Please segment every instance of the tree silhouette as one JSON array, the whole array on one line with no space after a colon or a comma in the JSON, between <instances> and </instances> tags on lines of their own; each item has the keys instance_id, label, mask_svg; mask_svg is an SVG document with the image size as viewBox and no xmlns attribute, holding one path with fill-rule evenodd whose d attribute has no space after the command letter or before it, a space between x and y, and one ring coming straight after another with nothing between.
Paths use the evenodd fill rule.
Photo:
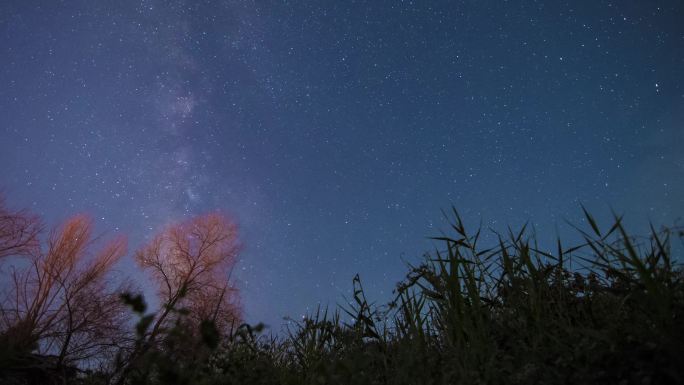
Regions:
<instances>
[{"instance_id":1,"label":"tree silhouette","mask_svg":"<svg viewBox=\"0 0 684 385\"><path fill-rule=\"evenodd\" d=\"M34 352L43 355L54 356L57 366L70 365L90 359L94 359L117 346L125 323L123 317L124 311L116 290L112 290L108 281L108 274L115 263L125 254L126 246L125 239L119 238L111 241L95 252L91 251L93 244L91 235L92 223L86 216L80 215L71 218L51 233L44 249L34 248L28 262L13 267L11 273L11 284L2 300L0 331L0 344L12 353L12 357L21 357Z\"/></svg>"},{"instance_id":2,"label":"tree silhouette","mask_svg":"<svg viewBox=\"0 0 684 385\"><path fill-rule=\"evenodd\" d=\"M173 319L173 309L188 309L192 321L211 320L221 327L226 327L238 320L240 316L237 292L229 280L230 272L236 261L238 248L236 226L223 215L212 213L193 218L185 222L169 226L136 253L135 257L139 265L151 274L157 287L162 309L154 322L148 337L148 342L153 343L163 326Z\"/></svg>"},{"instance_id":3,"label":"tree silhouette","mask_svg":"<svg viewBox=\"0 0 684 385\"><path fill-rule=\"evenodd\" d=\"M183 222L170 225L135 253L135 259L142 268L150 274L156 287L161 307L156 314L143 317L138 325L138 340L133 350L122 359L116 371L117 383L122 384L128 376L140 366L145 366L145 356L150 352L164 350L161 343L172 341L179 325L183 325L183 332L201 334L207 333L207 325L211 325L211 333L228 334L230 327L238 322L241 318L237 292L230 280L230 273L236 262L237 252L237 228L227 217L216 213L209 213ZM189 345L180 349L193 349ZM144 305L139 310L144 311Z\"/></svg>"}]
</instances>

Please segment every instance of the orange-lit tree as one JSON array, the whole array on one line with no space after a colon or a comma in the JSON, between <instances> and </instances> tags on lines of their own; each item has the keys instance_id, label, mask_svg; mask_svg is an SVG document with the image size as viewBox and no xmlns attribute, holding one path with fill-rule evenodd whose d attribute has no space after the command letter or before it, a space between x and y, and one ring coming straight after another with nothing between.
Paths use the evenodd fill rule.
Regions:
<instances>
[{"instance_id":1,"label":"orange-lit tree","mask_svg":"<svg viewBox=\"0 0 684 385\"><path fill-rule=\"evenodd\" d=\"M162 329L176 319L174 310L188 309L189 321L213 321L220 331L224 331L240 319L239 299L235 288L230 281L230 273L236 262L238 248L236 226L223 215L212 213L190 219L185 222L169 226L135 254L138 265L150 273L158 290L161 309L153 323L147 338L148 345L153 344Z\"/></svg>"},{"instance_id":2,"label":"orange-lit tree","mask_svg":"<svg viewBox=\"0 0 684 385\"><path fill-rule=\"evenodd\" d=\"M158 293L159 309L155 314L142 317L137 327L138 338L132 350L122 352L114 373L115 383L122 384L132 377L144 382L151 367L165 363L174 367L170 360L182 357L182 364L193 366L193 357L206 357L207 351L196 344L200 335L204 339L208 330L215 344L221 335L227 335L241 318L238 294L229 276L236 262L238 249L237 240L237 227L226 217L216 213L210 213L168 226L135 253L135 258L140 267L150 275ZM144 312L144 304L137 311Z\"/></svg>"},{"instance_id":3,"label":"orange-lit tree","mask_svg":"<svg viewBox=\"0 0 684 385\"><path fill-rule=\"evenodd\" d=\"M108 281L111 268L125 253L126 243L123 238L113 240L93 253L92 223L86 216L74 216L51 233L44 249L35 247L25 261L12 267L10 275L10 287L5 289L1 310L0 329L0 342L15 358L33 354L52 357L57 366L74 366L110 353L120 344L125 323L123 317L125 313L117 292Z\"/></svg>"}]
</instances>

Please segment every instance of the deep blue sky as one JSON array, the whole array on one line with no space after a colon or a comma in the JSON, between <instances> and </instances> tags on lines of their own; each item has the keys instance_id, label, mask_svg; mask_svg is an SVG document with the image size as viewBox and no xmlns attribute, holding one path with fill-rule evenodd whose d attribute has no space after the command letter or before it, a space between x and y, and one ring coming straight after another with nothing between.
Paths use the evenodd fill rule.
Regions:
<instances>
[{"instance_id":1,"label":"deep blue sky","mask_svg":"<svg viewBox=\"0 0 684 385\"><path fill-rule=\"evenodd\" d=\"M384 302L406 269L402 260L415 261L434 245L425 238L446 229L440 210L455 205L467 221L500 229L531 220L547 240L567 231L564 218L580 223L580 201L606 219L612 207L637 223L669 224L684 213L684 5L681 1L244 1L21 1L3 1L0 7L0 183L11 206L31 208L53 224L76 212L90 212L102 232L129 234L131 251L167 222L217 208L231 213L240 225L243 246L238 275L248 319L277 325L282 315L297 317L321 303L337 304L349 291L354 273L360 273L371 298ZM128 274L136 271L130 258L119 267Z\"/></svg>"}]
</instances>

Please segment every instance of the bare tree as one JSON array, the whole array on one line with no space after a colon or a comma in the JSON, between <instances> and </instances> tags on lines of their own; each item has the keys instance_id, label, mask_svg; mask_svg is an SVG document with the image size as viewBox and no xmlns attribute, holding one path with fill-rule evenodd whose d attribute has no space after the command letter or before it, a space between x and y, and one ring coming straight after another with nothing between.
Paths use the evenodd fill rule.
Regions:
<instances>
[{"instance_id":1,"label":"bare tree","mask_svg":"<svg viewBox=\"0 0 684 385\"><path fill-rule=\"evenodd\" d=\"M42 229L41 221L37 216L30 214L27 210L11 211L5 204L4 198L0 195L0 260L4 257L15 255L27 255L32 253L39 247L38 236Z\"/></svg>"},{"instance_id":2,"label":"bare tree","mask_svg":"<svg viewBox=\"0 0 684 385\"><path fill-rule=\"evenodd\" d=\"M113 240L95 252L90 252L93 245L91 234L92 223L86 216L74 216L50 234L45 250L35 249L27 265L14 267L11 274L11 287L3 299L1 313L0 336L4 343L14 351L22 354L34 352L55 357L57 365L72 365L94 358L115 346L124 322L123 318L124 310L116 292L109 287L108 274L115 263L125 254L126 243L123 237Z\"/></svg>"},{"instance_id":3,"label":"bare tree","mask_svg":"<svg viewBox=\"0 0 684 385\"><path fill-rule=\"evenodd\" d=\"M138 264L151 275L152 282L156 287L160 305L160 309L153 318L144 317L138 327L145 321L145 327L134 348L125 354L114 373L115 383L123 384L131 373L137 369L139 363L144 366L144 356L151 350L159 348L163 336L181 321L198 327L201 321L210 320L224 333L241 318L237 292L230 280L230 273L237 260L237 226L224 216L216 213L211 213L168 226L135 253L135 258ZM189 317L181 317L182 309L189 311ZM198 329L193 327L189 331Z\"/></svg>"},{"instance_id":4,"label":"bare tree","mask_svg":"<svg viewBox=\"0 0 684 385\"><path fill-rule=\"evenodd\" d=\"M162 308L152 327L148 337L148 342L153 343L163 326L170 320L173 309L184 308L190 310L191 317L213 320L218 326L227 326L240 318L239 306L237 293L229 280L230 272L236 261L238 248L236 226L224 216L214 213L197 217L185 222L169 226L149 243L138 251L135 256L139 265L151 274L157 287Z\"/></svg>"}]
</instances>

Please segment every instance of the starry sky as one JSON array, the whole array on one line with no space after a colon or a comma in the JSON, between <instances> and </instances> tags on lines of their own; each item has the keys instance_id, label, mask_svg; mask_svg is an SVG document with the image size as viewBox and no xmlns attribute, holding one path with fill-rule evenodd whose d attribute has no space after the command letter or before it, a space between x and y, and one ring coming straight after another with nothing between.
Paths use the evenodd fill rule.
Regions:
<instances>
[{"instance_id":1,"label":"starry sky","mask_svg":"<svg viewBox=\"0 0 684 385\"><path fill-rule=\"evenodd\" d=\"M271 1L79 0L61 1L4 0L0 6L0 185L10 206L30 208L52 225L79 211L91 214L103 235L128 234L131 253L167 223L212 210L228 211L240 226L243 249L235 276L241 288L247 321L264 321L277 330L283 316L299 317L320 304L335 305L350 295L352 277L359 272L371 299L386 303L409 263L436 246L428 238L448 228L440 210L457 207L467 222L501 230L531 220L545 240L568 233L567 220L581 224L581 202L606 221L612 207L636 223L672 224L684 214L684 9L682 1L489 1ZM129 257L117 269L145 284Z\"/></svg>"}]
</instances>

